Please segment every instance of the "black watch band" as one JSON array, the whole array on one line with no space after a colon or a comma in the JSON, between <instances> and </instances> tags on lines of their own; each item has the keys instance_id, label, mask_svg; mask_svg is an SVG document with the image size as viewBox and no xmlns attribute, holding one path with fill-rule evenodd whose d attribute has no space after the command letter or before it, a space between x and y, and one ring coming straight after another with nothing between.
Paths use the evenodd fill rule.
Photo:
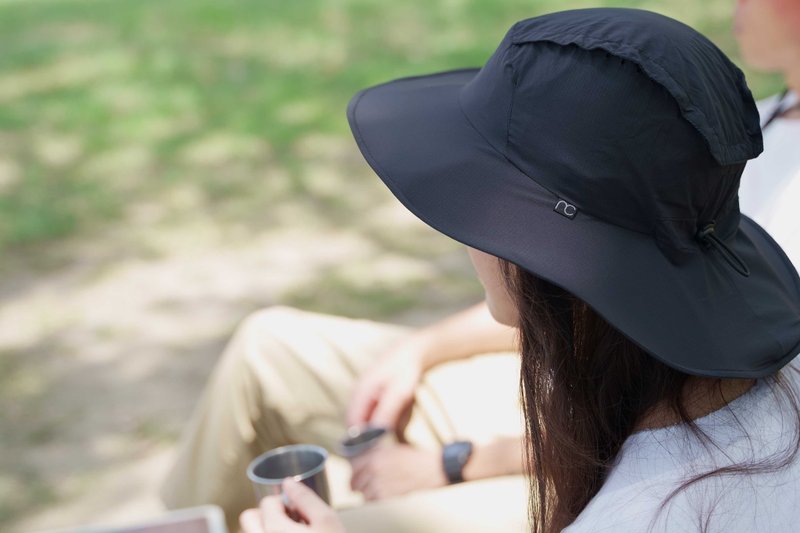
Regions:
<instances>
[{"instance_id":1,"label":"black watch band","mask_svg":"<svg viewBox=\"0 0 800 533\"><path fill-rule=\"evenodd\" d=\"M442 453L444 471L449 483L452 484L463 482L463 470L473 451L473 446L471 442L465 441L458 441L446 445L443 449L443 455Z\"/></svg>"}]
</instances>

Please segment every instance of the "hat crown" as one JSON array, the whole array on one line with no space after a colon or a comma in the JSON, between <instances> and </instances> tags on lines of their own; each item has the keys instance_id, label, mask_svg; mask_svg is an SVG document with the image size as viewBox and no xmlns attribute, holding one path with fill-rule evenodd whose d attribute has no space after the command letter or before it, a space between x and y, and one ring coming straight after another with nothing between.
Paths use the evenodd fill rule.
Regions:
<instances>
[{"instance_id":1,"label":"hat crown","mask_svg":"<svg viewBox=\"0 0 800 533\"><path fill-rule=\"evenodd\" d=\"M732 231L738 220L737 188L745 160L758 156L763 149L756 105L739 69L710 41L690 27L662 15L643 10L606 8L566 11L523 20L513 25L481 71L462 89L459 98L465 115L491 145L533 180L587 213L622 227L655 235L663 251L676 261L689 248L697 228L713 220L729 220Z\"/></svg>"},{"instance_id":2,"label":"hat crown","mask_svg":"<svg viewBox=\"0 0 800 533\"><path fill-rule=\"evenodd\" d=\"M506 260L568 291L657 359L682 372L713 377L760 377L776 372L800 351L800 278L788 258L766 232L738 210L736 190L745 160L762 150L755 105L748 91L739 86L741 75L714 46L679 23L640 11L607 9L561 13L520 22L512 28L483 68L468 68L398 79L359 91L348 104L347 117L363 156L397 198L423 221L460 242Z\"/></svg>"}]
</instances>

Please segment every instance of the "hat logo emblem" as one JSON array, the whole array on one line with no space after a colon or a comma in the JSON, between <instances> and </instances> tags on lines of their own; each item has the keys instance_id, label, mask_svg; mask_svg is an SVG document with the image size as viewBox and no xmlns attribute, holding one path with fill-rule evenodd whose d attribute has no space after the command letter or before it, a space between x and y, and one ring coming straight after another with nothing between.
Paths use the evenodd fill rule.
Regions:
<instances>
[{"instance_id":1,"label":"hat logo emblem","mask_svg":"<svg viewBox=\"0 0 800 533\"><path fill-rule=\"evenodd\" d=\"M559 199L555 206L554 211L570 219L573 219L577 213L577 207L574 205L569 203L562 199Z\"/></svg>"}]
</instances>

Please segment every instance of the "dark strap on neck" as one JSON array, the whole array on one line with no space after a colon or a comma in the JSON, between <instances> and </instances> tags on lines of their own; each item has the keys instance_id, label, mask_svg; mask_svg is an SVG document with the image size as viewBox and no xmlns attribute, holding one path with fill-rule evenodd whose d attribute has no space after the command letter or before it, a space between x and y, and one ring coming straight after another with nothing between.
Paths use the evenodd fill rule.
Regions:
<instances>
[{"instance_id":1,"label":"dark strap on neck","mask_svg":"<svg viewBox=\"0 0 800 533\"><path fill-rule=\"evenodd\" d=\"M779 96L777 104L771 113L761 126L762 131L773 122L777 118L789 111L796 108L800 109L800 101L799 101L792 105L785 105L785 101L789 93L788 87L785 87Z\"/></svg>"}]
</instances>

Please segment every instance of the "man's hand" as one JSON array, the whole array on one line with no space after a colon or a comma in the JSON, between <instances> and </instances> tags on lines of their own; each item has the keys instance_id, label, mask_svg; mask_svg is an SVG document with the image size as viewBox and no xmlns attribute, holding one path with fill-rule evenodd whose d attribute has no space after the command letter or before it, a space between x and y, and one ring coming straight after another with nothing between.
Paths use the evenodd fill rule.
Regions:
<instances>
[{"instance_id":1,"label":"man's hand","mask_svg":"<svg viewBox=\"0 0 800 533\"><path fill-rule=\"evenodd\" d=\"M367 500L378 500L401 495L415 490L435 488L447 485L447 480L442 465L441 452L416 448L405 444L392 444L379 446L352 460L353 474L351 481L351 488L363 493Z\"/></svg>"},{"instance_id":2,"label":"man's hand","mask_svg":"<svg viewBox=\"0 0 800 533\"><path fill-rule=\"evenodd\" d=\"M306 523L299 523L292 520L287 514L280 496L265 497L261 502L259 509L249 509L240 514L240 525L245 533L345 533L344 527L334 511L310 489L303 484L287 478L282 485L292 507Z\"/></svg>"},{"instance_id":3,"label":"man's hand","mask_svg":"<svg viewBox=\"0 0 800 533\"><path fill-rule=\"evenodd\" d=\"M409 418L416 388L427 370L445 362L460 360L481 353L516 350L517 329L498 324L492 317L485 302L482 302L413 333L402 342L385 353L372 368L365 373L356 385L347 413L346 421L349 426L369 424L386 427L395 431L401 441L403 440L403 429Z\"/></svg>"},{"instance_id":4,"label":"man's hand","mask_svg":"<svg viewBox=\"0 0 800 533\"><path fill-rule=\"evenodd\" d=\"M352 397L347 414L347 425L352 426L369 424L394 430L400 438L410 416L416 389L422 377L423 371L422 361L425 351L424 346L415 336L394 348L379 359L376 364L363 375L357 384Z\"/></svg>"}]
</instances>

